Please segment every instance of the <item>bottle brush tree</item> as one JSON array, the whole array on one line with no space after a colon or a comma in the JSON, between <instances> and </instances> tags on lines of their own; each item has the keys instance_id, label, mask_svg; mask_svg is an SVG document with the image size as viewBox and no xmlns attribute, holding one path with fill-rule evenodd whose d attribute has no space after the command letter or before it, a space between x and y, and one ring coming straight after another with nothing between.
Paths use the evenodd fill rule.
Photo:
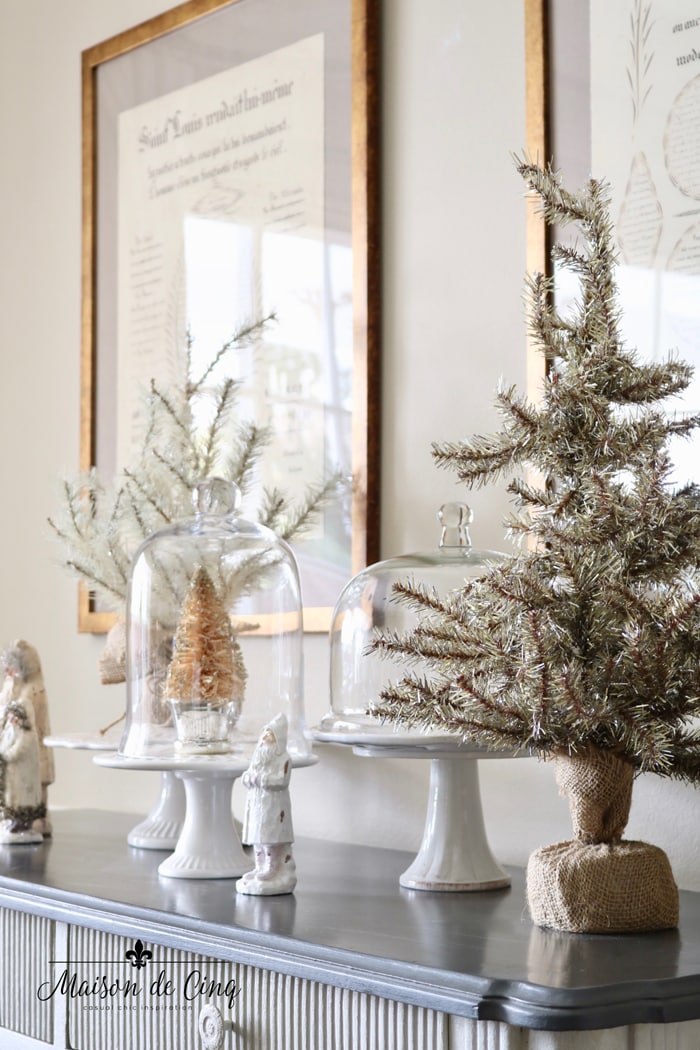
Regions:
<instances>
[{"instance_id":1,"label":"bottle brush tree","mask_svg":"<svg viewBox=\"0 0 700 1050\"><path fill-rule=\"evenodd\" d=\"M177 732L176 750L200 752L226 750L228 734L240 712L247 675L241 651L226 608L207 569L200 567L193 575L185 597L173 641L173 651L166 677L165 695L172 704Z\"/></svg>"},{"instance_id":2,"label":"bottle brush tree","mask_svg":"<svg viewBox=\"0 0 700 1050\"><path fill-rule=\"evenodd\" d=\"M553 262L576 275L580 292L572 310L562 314L554 303L552 280L538 273L528 283L531 334L548 365L541 402L532 405L512 387L500 387L496 400L502 423L498 433L434 447L436 463L453 468L468 486L478 486L507 474L516 509L507 523L512 538L522 541L517 552L444 598L414 580L399 584L395 599L417 609L418 625L404 635L379 635L374 647L386 656L421 666L385 689L372 713L432 730L452 730L473 743L560 759L557 777L571 804L576 864L583 862L586 847L618 845L626 824L634 775L646 771L695 783L700 779L700 734L692 722L700 712L700 493L694 485L673 486L670 439L691 436L700 424L700 417L673 416L663 402L687 388L693 370L675 357L648 364L623 343L615 275L616 258L606 184L592 179L580 192L568 192L557 172L522 161L517 169L538 198L548 225L576 224L583 240L575 246L554 246ZM673 924L677 893L669 873L668 905L661 915L621 918L603 901L603 913L580 920L532 906L535 921L568 929L646 928Z\"/></svg>"},{"instance_id":3,"label":"bottle brush tree","mask_svg":"<svg viewBox=\"0 0 700 1050\"><path fill-rule=\"evenodd\" d=\"M208 704L220 708L235 699L241 700L247 675L240 654L240 648L234 636L230 619L211 578L204 568L199 568L194 574L183 603L181 617L174 635L173 651L166 682L166 695L170 698L191 705Z\"/></svg>"}]
</instances>

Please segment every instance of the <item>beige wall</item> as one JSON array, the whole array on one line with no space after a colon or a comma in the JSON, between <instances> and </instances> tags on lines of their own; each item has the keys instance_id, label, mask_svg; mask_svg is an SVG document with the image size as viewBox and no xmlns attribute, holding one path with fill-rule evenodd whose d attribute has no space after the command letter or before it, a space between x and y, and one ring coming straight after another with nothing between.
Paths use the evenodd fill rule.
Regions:
<instances>
[{"instance_id":1,"label":"beige wall","mask_svg":"<svg viewBox=\"0 0 700 1050\"><path fill-rule=\"evenodd\" d=\"M522 384L526 373L521 295L525 261L523 193L509 154L524 147L524 72L522 0L500 0L496 5L462 0L385 0L383 122L384 182L384 235L383 556L434 545L436 506L460 492L450 477L432 466L429 444L492 426L491 395L500 375ZM98 686L96 665L101 640L76 633L75 585L60 572L45 521L55 504L58 479L78 462L80 261L80 50L172 6L168 0L0 0L0 402L0 643L22 635L40 648L56 732L92 729L119 714L125 699L119 689ZM411 848L419 843L426 806L427 762L361 759L339 749L322 748L319 766L294 774L296 832ZM482 762L481 778L487 827L494 850L502 861L522 863L534 846L568 837L569 821L549 768L529 760ZM667 848L681 884L700 888L696 792L645 777L636 788L630 832ZM53 804L145 810L157 796L155 776L97 769L87 753L58 751ZM323 636L306 641L307 715L312 724L327 709L327 642ZM479 546L502 546L501 520L509 507L502 493L486 490L469 497L478 515L473 537Z\"/></svg>"}]
</instances>

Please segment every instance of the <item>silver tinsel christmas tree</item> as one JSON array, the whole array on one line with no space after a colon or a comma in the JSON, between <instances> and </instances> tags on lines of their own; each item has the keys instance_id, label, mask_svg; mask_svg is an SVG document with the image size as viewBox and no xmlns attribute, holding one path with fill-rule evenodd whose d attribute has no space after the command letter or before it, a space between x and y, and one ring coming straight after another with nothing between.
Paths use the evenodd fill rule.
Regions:
<instances>
[{"instance_id":1,"label":"silver tinsel christmas tree","mask_svg":"<svg viewBox=\"0 0 700 1050\"><path fill-rule=\"evenodd\" d=\"M553 248L554 261L577 276L581 289L573 311L563 315L553 304L552 281L538 274L529 283L532 334L548 365L541 404L530 404L512 388L500 389L496 398L503 424L496 434L434 448L436 462L454 469L470 487L512 472L519 474L508 486L517 508L508 524L511 535L523 541L518 552L444 599L412 580L398 587L396 599L418 610L418 627L401 636L384 634L375 641L377 650L404 663L421 662L421 672L409 673L384 691L372 712L401 723L462 734L465 739L495 748L513 748L541 756L610 753L628 767L693 781L700 781L700 736L692 721L700 712L700 494L695 486L672 487L669 439L694 433L700 418L676 418L664 411L662 402L687 388L692 368L672 357L659 363L644 363L622 343L615 277L615 252L606 185L592 179L579 193L568 192L555 171L521 162L518 170L539 199L548 225L577 224L583 246Z\"/></svg>"}]
</instances>

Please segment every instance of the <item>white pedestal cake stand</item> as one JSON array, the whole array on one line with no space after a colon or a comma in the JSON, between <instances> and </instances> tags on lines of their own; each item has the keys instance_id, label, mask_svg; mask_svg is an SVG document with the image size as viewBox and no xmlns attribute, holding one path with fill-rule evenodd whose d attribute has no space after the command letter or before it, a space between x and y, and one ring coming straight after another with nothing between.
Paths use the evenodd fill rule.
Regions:
<instances>
[{"instance_id":1,"label":"white pedestal cake stand","mask_svg":"<svg viewBox=\"0 0 700 1050\"><path fill-rule=\"evenodd\" d=\"M487 839L483 816L477 761L513 756L507 752L497 752L467 746L449 737L432 738L411 733L362 732L359 728L357 732L330 732L315 730L312 735L316 742L349 746L361 757L422 759L431 761L429 799L421 846L413 862L400 877L400 885L411 889L437 891L477 891L504 888L510 885L510 877L494 858Z\"/></svg>"},{"instance_id":2,"label":"white pedestal cake stand","mask_svg":"<svg viewBox=\"0 0 700 1050\"><path fill-rule=\"evenodd\" d=\"M171 773L184 784L185 816L173 853L159 865L158 873L165 877L195 879L236 878L253 868L252 858L244 851L232 814L231 798L234 781L248 768L250 756L224 755L181 756L135 759L112 752L94 756L95 763L105 767L130 770L158 770ZM316 755L291 758L292 769L316 764Z\"/></svg>"},{"instance_id":3,"label":"white pedestal cake stand","mask_svg":"<svg viewBox=\"0 0 700 1050\"><path fill-rule=\"evenodd\" d=\"M147 816L128 833L127 840L130 845L140 848L159 850L174 850L181 833L185 815L185 796L182 782L170 771L161 771L160 792L158 800ZM103 752L116 752L121 738L121 732L115 735L78 732L70 734L52 735L45 738L45 744L50 747Z\"/></svg>"}]
</instances>

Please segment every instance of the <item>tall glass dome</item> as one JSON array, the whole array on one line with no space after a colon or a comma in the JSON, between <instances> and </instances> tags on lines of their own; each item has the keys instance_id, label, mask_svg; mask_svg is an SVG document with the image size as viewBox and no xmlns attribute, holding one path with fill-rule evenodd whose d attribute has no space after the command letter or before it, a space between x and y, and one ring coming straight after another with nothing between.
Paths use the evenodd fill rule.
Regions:
<instances>
[{"instance_id":1,"label":"tall glass dome","mask_svg":"<svg viewBox=\"0 0 700 1050\"><path fill-rule=\"evenodd\" d=\"M399 677L402 669L368 650L377 630L403 632L415 625L415 612L391 599L394 584L409 578L434 588L442 595L461 587L466 580L482 574L489 563L501 562L505 556L493 550L478 550L472 547L469 529L473 516L469 507L462 503L446 503L440 509L437 516L441 528L439 545L433 550L402 555L370 565L351 580L340 595L333 612L330 630L330 686L331 708L321 721L317 733L320 739L362 736L385 736L389 739L404 732L367 714L367 707L378 699L381 689L391 680ZM410 735L424 735L415 730Z\"/></svg>"},{"instance_id":2,"label":"tall glass dome","mask_svg":"<svg viewBox=\"0 0 700 1050\"><path fill-rule=\"evenodd\" d=\"M251 755L263 726L281 711L287 716L289 730L288 748L292 757L310 754L304 730L302 687L302 650L303 628L299 577L295 558L288 544L266 527L243 519L237 512L240 495L235 485L220 479L206 479L195 487L193 518L157 531L142 544L134 559L127 599L127 715L119 753L131 758L154 758L234 752L238 755Z\"/></svg>"}]
</instances>

